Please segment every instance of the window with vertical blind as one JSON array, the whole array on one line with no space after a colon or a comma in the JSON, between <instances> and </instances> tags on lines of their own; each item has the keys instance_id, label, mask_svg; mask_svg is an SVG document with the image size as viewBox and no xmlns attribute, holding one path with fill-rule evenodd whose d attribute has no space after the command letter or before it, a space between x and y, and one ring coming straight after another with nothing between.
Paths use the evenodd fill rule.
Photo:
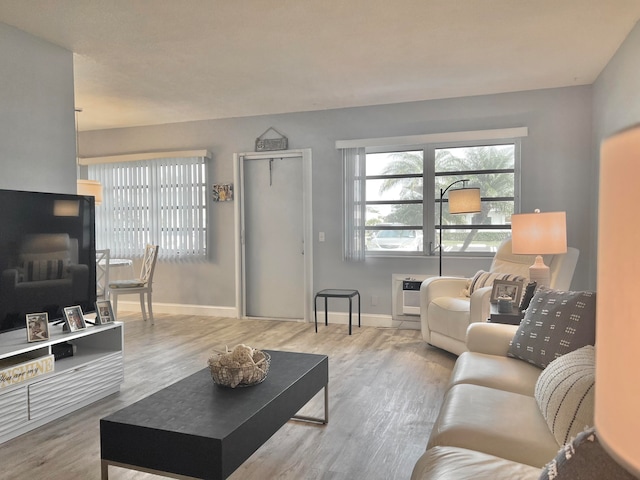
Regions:
<instances>
[{"instance_id":1,"label":"window with vertical blind","mask_svg":"<svg viewBox=\"0 0 640 480\"><path fill-rule=\"evenodd\" d=\"M528 134L526 126L505 129L418 135L412 136L338 141L335 146L342 151L344 190L343 201L345 260L360 261L369 256L399 255L412 256L437 255L439 247L448 255L493 255L501 241L510 235L510 217L519 210L520 170L520 139ZM459 180L469 180L469 185L481 189L481 213L456 215L448 213L447 196L443 199L442 239L439 236L440 190Z\"/></svg>"},{"instance_id":2,"label":"window with vertical blind","mask_svg":"<svg viewBox=\"0 0 640 480\"><path fill-rule=\"evenodd\" d=\"M103 184L103 203L96 207L96 249L110 248L112 257L134 258L143 256L145 244L160 244L158 258L168 260L202 260L207 257L206 156L197 156L157 158L117 162L117 157L109 157L110 163L99 163L95 158L88 167L88 177Z\"/></svg>"}]
</instances>

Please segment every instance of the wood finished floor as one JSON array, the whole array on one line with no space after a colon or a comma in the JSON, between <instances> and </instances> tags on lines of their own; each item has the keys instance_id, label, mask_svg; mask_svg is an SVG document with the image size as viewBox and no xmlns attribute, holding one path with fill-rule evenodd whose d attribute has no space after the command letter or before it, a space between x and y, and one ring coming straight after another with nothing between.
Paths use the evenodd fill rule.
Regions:
<instances>
[{"instance_id":1,"label":"wood finished floor","mask_svg":"<svg viewBox=\"0 0 640 480\"><path fill-rule=\"evenodd\" d=\"M20 437L0 445L0 478L15 480L98 480L100 476L99 419L205 367L209 353L241 342L260 348L325 354L329 356L330 421L325 427L291 420L259 449L229 478L235 480L291 479L296 480L409 479L415 460L424 452L429 433L437 414L455 357L425 344L418 331L355 326L353 336L348 336L346 325L320 326L316 335L312 324L289 322L186 316L157 315L155 327L132 315L125 318L125 381L119 393ZM165 478L110 466L109 478L115 480ZM305 415L322 416L322 392L300 412Z\"/></svg>"}]
</instances>

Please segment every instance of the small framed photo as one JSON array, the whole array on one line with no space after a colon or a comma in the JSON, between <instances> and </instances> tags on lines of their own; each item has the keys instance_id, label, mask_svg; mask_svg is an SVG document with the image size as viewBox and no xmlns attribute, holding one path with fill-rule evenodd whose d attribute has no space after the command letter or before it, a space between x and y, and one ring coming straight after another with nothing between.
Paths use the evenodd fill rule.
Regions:
<instances>
[{"instance_id":1,"label":"small framed photo","mask_svg":"<svg viewBox=\"0 0 640 480\"><path fill-rule=\"evenodd\" d=\"M214 202L218 202L233 201L233 184L228 183L226 184L214 184L212 187L212 198Z\"/></svg>"},{"instance_id":2,"label":"small framed photo","mask_svg":"<svg viewBox=\"0 0 640 480\"><path fill-rule=\"evenodd\" d=\"M114 322L115 318L114 314L110 300L104 300L95 302L96 310L96 325L100 325Z\"/></svg>"},{"instance_id":3,"label":"small framed photo","mask_svg":"<svg viewBox=\"0 0 640 480\"><path fill-rule=\"evenodd\" d=\"M498 303L498 298L504 296L510 297L515 305L519 305L523 286L522 282L517 281L495 280L493 283L493 288L491 293L490 302L493 303Z\"/></svg>"},{"instance_id":4,"label":"small framed photo","mask_svg":"<svg viewBox=\"0 0 640 480\"><path fill-rule=\"evenodd\" d=\"M26 315L27 333L27 338L28 342L33 342L46 340L50 339L48 319L48 313L44 312L45 313L35 313Z\"/></svg>"},{"instance_id":5,"label":"small framed photo","mask_svg":"<svg viewBox=\"0 0 640 480\"><path fill-rule=\"evenodd\" d=\"M64 307L64 312L67 328L72 332L82 329L86 328L86 324L84 318L81 307L79 306L74 306L70 307Z\"/></svg>"}]
</instances>

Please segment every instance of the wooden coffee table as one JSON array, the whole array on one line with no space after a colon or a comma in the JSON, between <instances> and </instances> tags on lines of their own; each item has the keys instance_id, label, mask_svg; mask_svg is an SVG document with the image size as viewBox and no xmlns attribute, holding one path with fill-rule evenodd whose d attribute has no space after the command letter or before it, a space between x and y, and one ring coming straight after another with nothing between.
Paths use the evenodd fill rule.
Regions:
<instances>
[{"instance_id":1,"label":"wooden coffee table","mask_svg":"<svg viewBox=\"0 0 640 480\"><path fill-rule=\"evenodd\" d=\"M270 372L263 383L250 387L230 389L214 384L208 369L204 369L133 404L100 420L101 459L102 479L108 480L108 467L111 465L178 478L225 479L291 418L328 424L328 356L322 355L275 351L267 351L271 356ZM324 388L324 418L296 416L297 412Z\"/></svg>"}]
</instances>

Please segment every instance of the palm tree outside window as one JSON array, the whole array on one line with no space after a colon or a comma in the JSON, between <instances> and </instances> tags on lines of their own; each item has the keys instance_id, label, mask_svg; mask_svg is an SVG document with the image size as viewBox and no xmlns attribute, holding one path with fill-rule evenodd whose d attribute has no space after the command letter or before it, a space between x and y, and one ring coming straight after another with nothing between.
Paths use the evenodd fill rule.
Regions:
<instances>
[{"instance_id":1,"label":"palm tree outside window","mask_svg":"<svg viewBox=\"0 0 640 480\"><path fill-rule=\"evenodd\" d=\"M450 215L444 204L442 245L445 253L453 255L491 255L503 239L510 235L510 217L516 212L519 193L519 139L510 139L502 142L442 145L426 145L413 149L369 152L366 157L366 255L422 255L437 254L438 239L438 219L440 189L458 180L469 179L468 186L480 187L482 198L482 211L476 214Z\"/></svg>"}]
</instances>

